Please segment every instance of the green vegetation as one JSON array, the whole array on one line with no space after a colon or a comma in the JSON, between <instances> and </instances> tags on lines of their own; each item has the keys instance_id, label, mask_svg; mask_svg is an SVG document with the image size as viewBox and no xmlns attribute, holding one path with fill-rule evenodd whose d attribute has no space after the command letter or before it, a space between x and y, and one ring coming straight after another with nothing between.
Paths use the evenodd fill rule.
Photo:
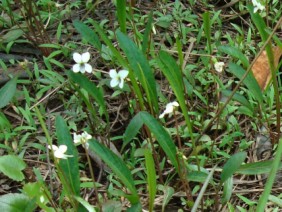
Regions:
<instances>
[{"instance_id":1,"label":"green vegetation","mask_svg":"<svg viewBox=\"0 0 282 212\"><path fill-rule=\"evenodd\" d=\"M113 1L100 1L2 0L0 22L0 206L5 211L123 211L212 211L278 211L282 206L282 196L275 187L279 187L282 149L280 134L281 93L280 60L282 45L279 33L282 22L282 6L278 0L210 1L203 0L175 1L161 0L149 1L119 0ZM263 79L272 78L271 82L263 87L257 80L258 74L251 71L263 53L266 61L261 63L261 74ZM269 75L263 75L267 68Z\"/></svg>"}]
</instances>

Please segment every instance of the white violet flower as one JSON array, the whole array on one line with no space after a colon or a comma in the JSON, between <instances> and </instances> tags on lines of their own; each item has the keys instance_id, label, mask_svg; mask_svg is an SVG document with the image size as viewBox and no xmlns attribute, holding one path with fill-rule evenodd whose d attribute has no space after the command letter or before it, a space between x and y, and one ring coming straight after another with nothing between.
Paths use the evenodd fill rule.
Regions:
<instances>
[{"instance_id":1,"label":"white violet flower","mask_svg":"<svg viewBox=\"0 0 282 212\"><path fill-rule=\"evenodd\" d=\"M82 145L86 144L87 141L92 138L92 136L86 132L81 133L83 134L78 134L74 133L73 135L73 139L74 143L79 145L80 144L84 144Z\"/></svg>"},{"instance_id":2,"label":"white violet flower","mask_svg":"<svg viewBox=\"0 0 282 212\"><path fill-rule=\"evenodd\" d=\"M179 106L178 102L174 101L174 102L169 103L166 105L166 109L165 110L162 114L160 114L159 118L163 118L166 114L169 114L173 112L176 106L177 108Z\"/></svg>"},{"instance_id":3,"label":"white violet flower","mask_svg":"<svg viewBox=\"0 0 282 212\"><path fill-rule=\"evenodd\" d=\"M82 55L78 53L74 53L73 56L73 58L76 63L77 64L73 65L73 72L77 73L79 72L84 73L86 72L91 73L92 71L92 67L88 62L90 59L90 53L88 52L83 53Z\"/></svg>"},{"instance_id":4,"label":"white violet flower","mask_svg":"<svg viewBox=\"0 0 282 212\"><path fill-rule=\"evenodd\" d=\"M67 150L67 146L65 145L60 145L59 147L55 145L52 145L52 148L49 144L48 147L49 149L53 149L54 153L54 157L60 159L67 159L67 157L73 157L72 155L68 155L64 154Z\"/></svg>"},{"instance_id":5,"label":"white violet flower","mask_svg":"<svg viewBox=\"0 0 282 212\"><path fill-rule=\"evenodd\" d=\"M259 2L256 0L252 0L252 2L254 6L254 13L255 13L259 10L263 11L264 9L265 11L265 6L264 6Z\"/></svg>"},{"instance_id":6,"label":"white violet flower","mask_svg":"<svg viewBox=\"0 0 282 212\"><path fill-rule=\"evenodd\" d=\"M224 62L216 62L214 65L215 70L219 73L221 73L223 70L224 64L225 66Z\"/></svg>"},{"instance_id":7,"label":"white violet flower","mask_svg":"<svg viewBox=\"0 0 282 212\"><path fill-rule=\"evenodd\" d=\"M112 80L111 79L110 86L112 87L116 87L118 84L120 88L123 88L124 84L124 81L127 76L129 72L126 70L121 70L117 73L115 69L111 69L109 73L110 76Z\"/></svg>"}]
</instances>

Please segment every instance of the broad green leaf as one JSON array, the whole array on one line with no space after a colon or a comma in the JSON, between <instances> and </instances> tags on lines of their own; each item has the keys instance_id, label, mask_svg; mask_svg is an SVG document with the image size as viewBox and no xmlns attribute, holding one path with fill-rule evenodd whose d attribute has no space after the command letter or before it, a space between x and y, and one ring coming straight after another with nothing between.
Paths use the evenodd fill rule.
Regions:
<instances>
[{"instance_id":1,"label":"broad green leaf","mask_svg":"<svg viewBox=\"0 0 282 212\"><path fill-rule=\"evenodd\" d=\"M121 32L126 33L126 0L117 0L117 16Z\"/></svg>"},{"instance_id":2,"label":"broad green leaf","mask_svg":"<svg viewBox=\"0 0 282 212\"><path fill-rule=\"evenodd\" d=\"M71 71L70 71L68 72L67 73L68 77L74 82L78 84L79 86L85 90L96 100L98 104L101 108L107 119L108 119L108 114L106 109L106 105L104 99L103 92L102 88L99 88L85 76L79 73L75 73Z\"/></svg>"},{"instance_id":3,"label":"broad green leaf","mask_svg":"<svg viewBox=\"0 0 282 212\"><path fill-rule=\"evenodd\" d=\"M43 181L39 182L38 180L38 182L30 183L25 184L23 188L24 193L31 199L33 199L35 200L37 205L45 212L55 212L55 209L51 207L46 206L49 205L49 198L52 196L48 190L43 183ZM43 202L42 200L43 197Z\"/></svg>"},{"instance_id":4,"label":"broad green leaf","mask_svg":"<svg viewBox=\"0 0 282 212\"><path fill-rule=\"evenodd\" d=\"M127 127L123 137L123 145L122 149L136 136L140 129L143 125L144 124L142 119L141 115L137 114L133 119L131 119L130 123Z\"/></svg>"},{"instance_id":5,"label":"broad green leaf","mask_svg":"<svg viewBox=\"0 0 282 212\"><path fill-rule=\"evenodd\" d=\"M31 199L26 196L26 195L18 193L11 193L9 194L8 194L0 196L0 205L1 211L6 212L18 212L29 211L33 211L35 208L35 204L32 208L30 204L31 200Z\"/></svg>"},{"instance_id":6,"label":"broad green leaf","mask_svg":"<svg viewBox=\"0 0 282 212\"><path fill-rule=\"evenodd\" d=\"M23 173L22 172L23 169L25 169L26 165L24 161L20 158L16 156L12 155L5 155L0 157L0 172L1 172L13 180L18 181L22 181L25 177Z\"/></svg>"},{"instance_id":7,"label":"broad green leaf","mask_svg":"<svg viewBox=\"0 0 282 212\"><path fill-rule=\"evenodd\" d=\"M0 90L0 109L4 107L9 104L9 103L15 94L16 90L17 80L17 78L14 78L12 79L3 86Z\"/></svg>"},{"instance_id":8,"label":"broad green leaf","mask_svg":"<svg viewBox=\"0 0 282 212\"><path fill-rule=\"evenodd\" d=\"M1 43L8 43L12 41L16 41L19 38L24 34L24 31L21 29L13 28L9 30L6 34L2 35L0 39Z\"/></svg>"},{"instance_id":9,"label":"broad green leaf","mask_svg":"<svg viewBox=\"0 0 282 212\"><path fill-rule=\"evenodd\" d=\"M260 88L257 82L252 73L253 72L249 72L247 76L246 77L243 82L252 94L254 98L256 98L259 103L262 103L263 101L263 96ZM230 64L229 62L229 71L233 74L240 79L242 79L243 76L246 72L242 67L236 64L231 62Z\"/></svg>"},{"instance_id":10,"label":"broad green leaf","mask_svg":"<svg viewBox=\"0 0 282 212\"><path fill-rule=\"evenodd\" d=\"M78 164L78 153L66 123L65 123L64 119L60 116L59 115L56 119L56 134L58 141L58 145L65 145L67 146L67 150L66 154L68 155L72 155L74 157L70 157L67 159L60 159L59 164L60 167L64 174L65 179L67 184L68 183L72 193L75 195L79 196L80 194L80 176ZM68 187L64 189L68 190Z\"/></svg>"},{"instance_id":11,"label":"broad green leaf","mask_svg":"<svg viewBox=\"0 0 282 212\"><path fill-rule=\"evenodd\" d=\"M245 175L256 175L260 174L269 173L272 167L273 161L274 160L269 160L267 161L262 161L250 163L245 164L241 165L237 171L235 172L237 173ZM282 168L282 164L281 162L278 169L281 170Z\"/></svg>"},{"instance_id":12,"label":"broad green leaf","mask_svg":"<svg viewBox=\"0 0 282 212\"><path fill-rule=\"evenodd\" d=\"M143 111L137 114L131 121L128 126L124 135L124 136L127 140L125 141L129 142L130 138L132 138L136 135L138 131L137 130L133 133L129 130L132 129L136 126L137 120L139 120L138 127L142 126L141 123L146 125L153 134L161 147L168 157L178 172L178 162L176 156L177 150L176 152L176 147L169 134L168 133L158 121L151 115L147 112ZM136 133L135 135L133 134Z\"/></svg>"},{"instance_id":13,"label":"broad green leaf","mask_svg":"<svg viewBox=\"0 0 282 212\"><path fill-rule=\"evenodd\" d=\"M89 147L89 151L95 152L107 165L123 183L131 193L127 197L131 203L131 204L135 204L139 202L139 197L137 191L135 187L133 178L130 171L127 167L125 163L125 162L109 149L103 145L98 142L97 140L92 139L88 141Z\"/></svg>"},{"instance_id":14,"label":"broad green leaf","mask_svg":"<svg viewBox=\"0 0 282 212\"><path fill-rule=\"evenodd\" d=\"M232 98L233 100L238 102L242 104L242 105L246 107L252 111L254 110L254 109L248 100L242 95L238 93L235 93ZM232 91L228 90L223 90L221 91L224 96L229 97L231 95Z\"/></svg>"},{"instance_id":15,"label":"broad green leaf","mask_svg":"<svg viewBox=\"0 0 282 212\"><path fill-rule=\"evenodd\" d=\"M81 35L84 39L95 47L99 50L101 50L102 45L100 41L98 36L97 35L93 30L83 23L77 20L76 19L73 23L76 29Z\"/></svg>"},{"instance_id":16,"label":"broad green leaf","mask_svg":"<svg viewBox=\"0 0 282 212\"><path fill-rule=\"evenodd\" d=\"M274 203L280 207L281 209L282 205L282 199L277 197L273 195L269 195L269 199L268 197L269 201L270 201Z\"/></svg>"},{"instance_id":17,"label":"broad green leaf","mask_svg":"<svg viewBox=\"0 0 282 212\"><path fill-rule=\"evenodd\" d=\"M202 183L205 182L206 179L208 175L207 173L199 171L190 171L189 173L188 171L187 178L189 182L200 182Z\"/></svg>"},{"instance_id":18,"label":"broad green leaf","mask_svg":"<svg viewBox=\"0 0 282 212\"><path fill-rule=\"evenodd\" d=\"M11 127L12 127L9 121L6 117L4 113L0 112L0 129L3 133L5 129L6 130L8 131Z\"/></svg>"},{"instance_id":19,"label":"broad green leaf","mask_svg":"<svg viewBox=\"0 0 282 212\"><path fill-rule=\"evenodd\" d=\"M147 179L149 195L149 211L153 211L155 197L156 195L156 189L157 185L156 180L156 170L154 160L151 151L147 149L146 148L144 152L145 156L145 163L146 167Z\"/></svg>"},{"instance_id":20,"label":"broad green leaf","mask_svg":"<svg viewBox=\"0 0 282 212\"><path fill-rule=\"evenodd\" d=\"M163 51L161 51L159 55L159 59L157 61L159 66L161 70L164 74L169 82L170 85L178 101L182 111L191 137L193 136L192 127L189 116L188 115L188 111L186 106L186 102L184 94L185 94L184 90L184 86L182 78L182 73L180 68L172 57L172 56L167 53Z\"/></svg>"},{"instance_id":21,"label":"broad green leaf","mask_svg":"<svg viewBox=\"0 0 282 212\"><path fill-rule=\"evenodd\" d=\"M226 46L218 46L217 48L219 51L231 56L240 60L245 68L248 68L249 66L249 62L245 55L237 48L236 48L232 46L224 45Z\"/></svg>"},{"instance_id":22,"label":"broad green leaf","mask_svg":"<svg viewBox=\"0 0 282 212\"><path fill-rule=\"evenodd\" d=\"M221 175L220 179L221 178L220 182L223 183L235 173L241 165L242 163L245 159L247 155L246 152L239 152L230 157L224 166Z\"/></svg>"},{"instance_id":23,"label":"broad green leaf","mask_svg":"<svg viewBox=\"0 0 282 212\"><path fill-rule=\"evenodd\" d=\"M223 193L221 201L223 204L227 203L230 199L232 195L233 183L233 178L232 176L229 178L224 182Z\"/></svg>"},{"instance_id":24,"label":"broad green leaf","mask_svg":"<svg viewBox=\"0 0 282 212\"><path fill-rule=\"evenodd\" d=\"M155 111L158 115L159 111L158 100L157 95L156 84L153 73L150 67L149 63L142 52L134 43L128 36L119 31L117 31L117 38L120 46L126 55L131 68L141 84L146 94L147 102L149 103L151 110Z\"/></svg>"}]
</instances>

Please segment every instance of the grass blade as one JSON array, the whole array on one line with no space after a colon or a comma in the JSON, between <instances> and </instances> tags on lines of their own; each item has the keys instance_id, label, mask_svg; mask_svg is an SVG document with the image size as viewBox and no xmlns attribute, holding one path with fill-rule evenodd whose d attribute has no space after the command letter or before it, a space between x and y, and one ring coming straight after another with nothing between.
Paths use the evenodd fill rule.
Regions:
<instances>
[{"instance_id":1,"label":"grass blade","mask_svg":"<svg viewBox=\"0 0 282 212\"><path fill-rule=\"evenodd\" d=\"M131 203L132 204L137 204L139 201L139 197L137 191L135 187L133 178L130 171L127 167L124 161L123 161L114 153L106 147L98 142L98 141L92 139L88 142L90 151L94 152L106 163L122 182L129 190L131 194L127 196L127 197Z\"/></svg>"},{"instance_id":2,"label":"grass blade","mask_svg":"<svg viewBox=\"0 0 282 212\"><path fill-rule=\"evenodd\" d=\"M159 113L158 100L157 95L156 84L154 76L149 64L143 53L140 50L129 37L122 33L123 32L118 31L117 34L117 38L120 45L120 46L126 55L131 68L134 72L134 73L140 82L142 86L145 91L148 103L149 103L151 110L151 112Z\"/></svg>"},{"instance_id":3,"label":"grass blade","mask_svg":"<svg viewBox=\"0 0 282 212\"><path fill-rule=\"evenodd\" d=\"M72 155L74 156L67 159L62 159L59 161L59 165L64 174L65 179L66 181L69 185L73 194L80 196L80 183L78 163L78 153L66 123L65 123L64 119L60 116L59 115L56 119L56 133L58 140L58 144L61 145L66 145L67 147L67 153L65 154Z\"/></svg>"},{"instance_id":4,"label":"grass blade","mask_svg":"<svg viewBox=\"0 0 282 212\"><path fill-rule=\"evenodd\" d=\"M81 34L82 38L83 38L92 45L100 51L102 47L102 45L97 34L89 27L83 23L77 20L74 20L73 24L77 31Z\"/></svg>"},{"instance_id":5,"label":"grass blade","mask_svg":"<svg viewBox=\"0 0 282 212\"><path fill-rule=\"evenodd\" d=\"M126 33L126 0L117 0L117 15L120 28L121 32Z\"/></svg>"},{"instance_id":6,"label":"grass blade","mask_svg":"<svg viewBox=\"0 0 282 212\"><path fill-rule=\"evenodd\" d=\"M149 194L149 211L152 212L153 210L155 197L156 195L156 177L156 173L154 161L152 154L147 148L144 152L145 157L145 161L147 174L147 179Z\"/></svg>"},{"instance_id":7,"label":"grass blade","mask_svg":"<svg viewBox=\"0 0 282 212\"><path fill-rule=\"evenodd\" d=\"M178 170L178 162L176 156L177 151L176 150L176 146L167 132L154 117L147 112L143 111L137 114L132 120L129 124L124 135L124 136L127 140L134 137L134 134L130 132L130 129L133 129L134 125L136 125L137 120L141 121L138 125L140 127L141 123L146 125L153 134L160 145L170 160L174 167ZM137 131L134 132L137 134Z\"/></svg>"}]
</instances>

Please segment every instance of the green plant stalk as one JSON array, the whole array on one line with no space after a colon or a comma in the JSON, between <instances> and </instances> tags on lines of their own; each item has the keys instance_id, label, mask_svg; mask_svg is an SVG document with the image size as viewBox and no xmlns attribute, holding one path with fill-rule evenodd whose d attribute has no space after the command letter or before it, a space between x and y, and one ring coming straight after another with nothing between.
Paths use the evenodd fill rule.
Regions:
<instances>
[{"instance_id":1,"label":"green plant stalk","mask_svg":"<svg viewBox=\"0 0 282 212\"><path fill-rule=\"evenodd\" d=\"M264 190L258 202L257 208L256 211L259 212L263 212L272 188L279 166L281 160L282 152L282 138L280 138L279 141L278 146L274 160L272 166L272 168L269 175L268 175L266 184L264 188Z\"/></svg>"},{"instance_id":2,"label":"green plant stalk","mask_svg":"<svg viewBox=\"0 0 282 212\"><path fill-rule=\"evenodd\" d=\"M44 123L42 115L37 107L38 106L33 107L35 108L35 111L38 118L41 126L45 135L46 136L48 145L52 146L52 140L46 126L45 121Z\"/></svg>"},{"instance_id":3,"label":"green plant stalk","mask_svg":"<svg viewBox=\"0 0 282 212\"><path fill-rule=\"evenodd\" d=\"M89 155L88 150L85 148L84 147L86 155L89 166L89 168L92 180L93 180L93 187L95 191L95 194L97 199L97 203L100 210L101 212L102 210L102 206L100 202L99 197L98 190L95 182L96 182L94 174L94 172L91 161Z\"/></svg>"}]
</instances>

